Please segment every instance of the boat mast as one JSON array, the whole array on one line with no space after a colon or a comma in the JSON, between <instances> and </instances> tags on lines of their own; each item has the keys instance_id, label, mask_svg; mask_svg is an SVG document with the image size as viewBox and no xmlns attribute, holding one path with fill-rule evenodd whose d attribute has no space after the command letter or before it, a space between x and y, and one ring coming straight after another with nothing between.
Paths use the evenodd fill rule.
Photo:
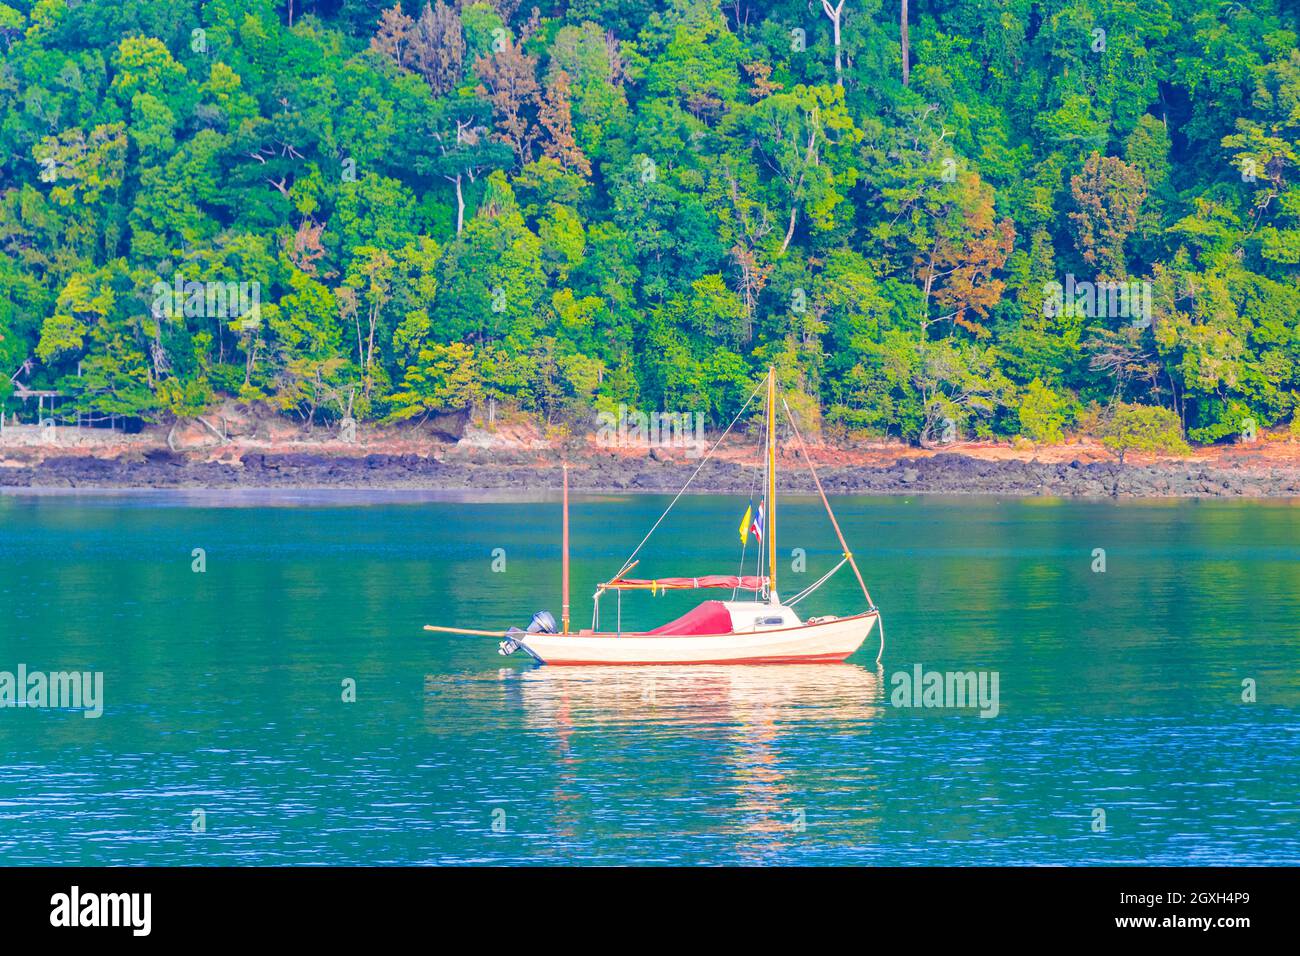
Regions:
<instances>
[{"instance_id":1,"label":"boat mast","mask_svg":"<svg viewBox=\"0 0 1300 956\"><path fill-rule=\"evenodd\" d=\"M768 383L768 433L767 437L768 467L768 484L767 495L768 507L769 585L769 601L773 604L779 604L776 588L776 474L775 439L777 422L775 400L775 369L773 365L769 368Z\"/></svg>"},{"instance_id":2,"label":"boat mast","mask_svg":"<svg viewBox=\"0 0 1300 956\"><path fill-rule=\"evenodd\" d=\"M570 582L569 509L568 486L568 463L563 462L563 505L562 540L562 633L567 635L570 630Z\"/></svg>"}]
</instances>

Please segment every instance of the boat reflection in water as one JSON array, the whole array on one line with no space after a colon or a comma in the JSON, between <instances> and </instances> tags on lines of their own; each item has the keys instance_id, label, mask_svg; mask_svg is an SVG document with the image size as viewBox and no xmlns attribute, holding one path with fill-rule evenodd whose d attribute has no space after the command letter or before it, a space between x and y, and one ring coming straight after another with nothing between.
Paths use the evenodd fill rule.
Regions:
<instances>
[{"instance_id":1,"label":"boat reflection in water","mask_svg":"<svg viewBox=\"0 0 1300 956\"><path fill-rule=\"evenodd\" d=\"M818 789L826 783L793 772L793 750L800 752L806 770L808 742L830 732L868 733L884 711L883 671L847 664L817 665L539 668L500 672L522 704L525 729L548 741L560 768L554 806L575 808L574 816L560 811L556 837L572 838L583 825L575 809L593 787L607 789L613 772L635 793L639 774L656 774L655 762L677 752L683 741L700 743L704 765L695 773L709 782L711 792L699 795L721 812L707 814L708 835L726 834L742 861L761 861L801 841L821 842L816 811L808 809L809 785ZM868 795L871 789L870 749L865 747L852 773ZM632 766L620 750L630 745L639 753ZM575 752L575 739L592 738ZM868 805L859 811L875 817Z\"/></svg>"},{"instance_id":2,"label":"boat reflection in water","mask_svg":"<svg viewBox=\"0 0 1300 956\"><path fill-rule=\"evenodd\" d=\"M724 665L545 668L498 672L518 681L529 729L569 730L624 725L661 728L730 725L742 736L744 730L800 722L872 722L878 717L884 704L882 672L850 664L731 666Z\"/></svg>"}]
</instances>

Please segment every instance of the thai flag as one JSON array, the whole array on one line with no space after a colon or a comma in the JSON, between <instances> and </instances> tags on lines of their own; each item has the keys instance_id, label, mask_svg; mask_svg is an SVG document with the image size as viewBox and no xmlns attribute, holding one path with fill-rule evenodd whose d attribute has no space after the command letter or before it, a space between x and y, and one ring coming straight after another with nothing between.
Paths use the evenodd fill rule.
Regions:
<instances>
[{"instance_id":1,"label":"thai flag","mask_svg":"<svg viewBox=\"0 0 1300 956\"><path fill-rule=\"evenodd\" d=\"M761 501L758 508L756 515L752 524L750 530L755 536L760 546L762 542L764 523L764 502Z\"/></svg>"}]
</instances>

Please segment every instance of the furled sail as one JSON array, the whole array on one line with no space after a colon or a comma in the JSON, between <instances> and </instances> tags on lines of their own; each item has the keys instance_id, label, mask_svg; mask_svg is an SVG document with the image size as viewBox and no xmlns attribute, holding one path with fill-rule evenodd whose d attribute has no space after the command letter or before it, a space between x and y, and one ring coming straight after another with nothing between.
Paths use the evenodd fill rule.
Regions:
<instances>
[{"instance_id":1,"label":"furled sail","mask_svg":"<svg viewBox=\"0 0 1300 956\"><path fill-rule=\"evenodd\" d=\"M653 579L639 579L619 578L598 586L603 590L629 590L638 589L661 590L682 590L704 588L720 588L762 591L767 585L769 579L765 576L755 576L719 575L715 574L695 577L669 577Z\"/></svg>"}]
</instances>

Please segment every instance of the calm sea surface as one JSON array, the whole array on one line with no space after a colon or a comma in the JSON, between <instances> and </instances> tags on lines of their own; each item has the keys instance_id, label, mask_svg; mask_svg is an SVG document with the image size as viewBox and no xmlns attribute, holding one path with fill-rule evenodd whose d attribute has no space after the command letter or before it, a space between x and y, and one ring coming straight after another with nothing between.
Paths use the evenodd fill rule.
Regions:
<instances>
[{"instance_id":1,"label":"calm sea surface","mask_svg":"<svg viewBox=\"0 0 1300 956\"><path fill-rule=\"evenodd\" d=\"M1300 863L1300 502L1139 502L905 498L839 498L836 510L887 624L882 663L875 636L844 666L552 669L497 655L494 639L426 635L423 623L522 627L537 608L559 612L559 506L553 501L457 501L403 493L168 493L0 496L0 671L102 671L104 715L26 706L0 709L0 862L7 864L402 864L445 863L1130 864ZM734 573L743 500L686 496L648 545L637 575ZM575 500L573 516L575 623L588 623L593 585L614 572L668 502L662 497L592 497ZM997 672L1000 710L989 720L973 710L893 706L894 674L928 670ZM840 557L820 503L796 498L779 516L784 594L813 582ZM861 597L847 568L799 607L806 615L860 611ZM627 597L624 626L653 626L688 608L697 597ZM806 551L806 571L790 572L793 548Z\"/></svg>"}]
</instances>

